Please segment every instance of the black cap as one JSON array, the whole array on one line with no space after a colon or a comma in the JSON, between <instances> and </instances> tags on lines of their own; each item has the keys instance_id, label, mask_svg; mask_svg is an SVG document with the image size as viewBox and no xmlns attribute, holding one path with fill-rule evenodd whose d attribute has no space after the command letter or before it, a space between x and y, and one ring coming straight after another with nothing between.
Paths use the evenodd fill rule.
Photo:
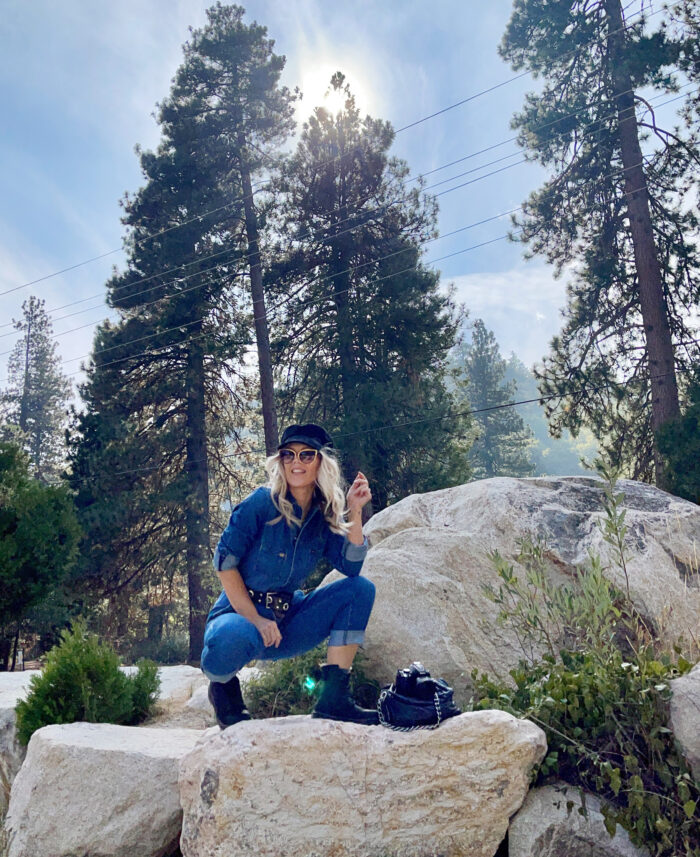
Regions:
<instances>
[{"instance_id":1,"label":"black cap","mask_svg":"<svg viewBox=\"0 0 700 857\"><path fill-rule=\"evenodd\" d=\"M323 427L312 423L300 425L296 424L288 426L284 431L278 449L292 443L303 443L314 449L319 450L323 447L333 447L333 442L330 436Z\"/></svg>"}]
</instances>

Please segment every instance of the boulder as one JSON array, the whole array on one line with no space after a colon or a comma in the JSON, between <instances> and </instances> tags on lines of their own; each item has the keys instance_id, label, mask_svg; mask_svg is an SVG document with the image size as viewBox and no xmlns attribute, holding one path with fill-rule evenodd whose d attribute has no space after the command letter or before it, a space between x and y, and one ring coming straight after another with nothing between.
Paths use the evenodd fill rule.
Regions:
<instances>
[{"instance_id":1,"label":"boulder","mask_svg":"<svg viewBox=\"0 0 700 857\"><path fill-rule=\"evenodd\" d=\"M79 854L100 857L164 857L176 849L182 818L178 792L178 769L181 758L191 750L202 733L191 730L130 727L105 724L75 723L43 727L32 736L24 763L13 784L6 824L9 845L6 857L74 857Z\"/></svg>"},{"instance_id":2,"label":"boulder","mask_svg":"<svg viewBox=\"0 0 700 857\"><path fill-rule=\"evenodd\" d=\"M446 857L492 857L505 834L510 816L519 808L527 791L530 770L546 754L545 734L533 724L500 711L464 713L445 722L437 729L401 733L380 726L368 727L300 716L240 723L222 732L209 732L181 762L180 787L184 814L181 846L183 857L329 857L381 857L391 854L414 857L437 853Z\"/></svg>"},{"instance_id":3,"label":"boulder","mask_svg":"<svg viewBox=\"0 0 700 857\"><path fill-rule=\"evenodd\" d=\"M16 720L14 708L18 701L26 696L31 677L39 673L36 669L18 672L0 672L0 820L5 815L9 801L11 785L22 764L25 754L25 748L21 746L17 740L15 726Z\"/></svg>"},{"instance_id":4,"label":"boulder","mask_svg":"<svg viewBox=\"0 0 700 857\"><path fill-rule=\"evenodd\" d=\"M496 549L510 561L517 555L519 538L544 539L549 576L556 583L574 582L577 568L587 562L590 550L601 555L611 581L624 590L626 582L601 534L603 483L597 477L565 477L561 478L492 478L427 494L410 496L372 517L365 528L371 546L362 573L376 583L377 595L367 632L366 653L369 673L382 682L390 682L396 669L417 658L435 675L441 675L454 685L460 700L467 694L470 673L474 668L504 678L526 653L511 629L497 625L498 608L484 595L483 586L499 582L488 552ZM700 623L700 576L697 565L697 546L700 542L700 507L645 484L621 479L617 487L625 495L629 585L632 601L667 643L698 638ZM542 655L537 649L526 654Z\"/></svg>"},{"instance_id":5,"label":"boulder","mask_svg":"<svg viewBox=\"0 0 700 857\"><path fill-rule=\"evenodd\" d=\"M670 706L670 725L690 766L695 779L700 783L700 662L687 674L670 682L673 693Z\"/></svg>"},{"instance_id":6,"label":"boulder","mask_svg":"<svg viewBox=\"0 0 700 857\"><path fill-rule=\"evenodd\" d=\"M193 713L186 706L197 689L208 685L207 680L199 669L186 665L160 667L158 672L161 682L157 709L149 724L185 728L204 729L216 722L210 706ZM15 726L15 707L18 701L26 696L32 676L41 674L38 669L14 672L0 672L0 819L4 816L9 800L11 786L25 756L26 749L17 742ZM136 667L122 667L123 672L130 673L136 672Z\"/></svg>"},{"instance_id":7,"label":"boulder","mask_svg":"<svg viewBox=\"0 0 700 857\"><path fill-rule=\"evenodd\" d=\"M613 838L607 831L600 808L600 802L595 796L586 794L584 803L581 799L579 790L565 784L534 789L529 792L521 808L510 822L508 850L509 857L648 857L648 851L633 846L626 831L618 826ZM585 802L586 815L578 812Z\"/></svg>"}]
</instances>

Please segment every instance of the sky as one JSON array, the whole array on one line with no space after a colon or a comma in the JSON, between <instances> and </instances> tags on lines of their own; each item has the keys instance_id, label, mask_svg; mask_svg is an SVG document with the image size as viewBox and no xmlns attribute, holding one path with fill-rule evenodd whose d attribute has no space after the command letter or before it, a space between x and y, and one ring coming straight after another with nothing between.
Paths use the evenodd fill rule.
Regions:
<instances>
[{"instance_id":1,"label":"sky","mask_svg":"<svg viewBox=\"0 0 700 857\"><path fill-rule=\"evenodd\" d=\"M135 147L154 148L160 137L153 110L167 94L190 28L205 24L207 3L196 0L31 0L4 0L0 24L0 107L4 129L0 139L0 292L10 292L0 297L0 388L5 376L7 353L18 338L10 325L31 293L45 299L52 314L64 372L79 380L81 361L90 351L94 326L107 315L104 284L114 265L122 266L120 200L142 184ZM472 171L433 189L440 201L439 229L444 234L516 208L546 177L539 165L522 163L522 154L512 141L510 120L536 82L517 76L496 52L511 11L511 0L437 0L345 0L255 0L245 5L248 20L264 24L287 61L282 82L305 93L296 114L300 125L322 99L330 76L337 69L346 75L362 111L392 122L397 130L467 98L469 102L397 133L393 153L407 161L413 177L462 158L461 163L427 177L428 185ZM425 262L456 254L437 263L444 288L453 283L458 301L494 331L504 356L514 352L528 365L540 360L560 326L566 286L542 260L524 261L520 245L504 240L510 221L505 216L427 245Z\"/></svg>"}]
</instances>

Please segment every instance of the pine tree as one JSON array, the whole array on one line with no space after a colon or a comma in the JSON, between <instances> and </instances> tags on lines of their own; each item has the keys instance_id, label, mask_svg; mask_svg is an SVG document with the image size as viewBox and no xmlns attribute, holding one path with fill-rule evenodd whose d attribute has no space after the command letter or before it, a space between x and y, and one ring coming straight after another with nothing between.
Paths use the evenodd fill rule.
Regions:
<instances>
[{"instance_id":1,"label":"pine tree","mask_svg":"<svg viewBox=\"0 0 700 857\"><path fill-rule=\"evenodd\" d=\"M146 185L124 202L129 254L127 270L108 282L108 301L121 315L117 325L104 324L98 332L88 381L81 391L88 408L77 424L73 471L81 509L87 514L100 505L95 534L117 539L120 556L130 556L128 575L113 563L115 544L100 541L103 561L113 566L116 591L148 579L149 574L187 574L189 604L190 659L198 659L212 590L209 508L210 465L217 462L235 480L235 468L220 455L229 429L219 417L248 405L249 394L242 369L251 323L245 280L253 279L251 249L257 242L247 181L263 161L269 160L290 129L292 95L277 84L285 60L274 55L264 27L243 24L241 7L216 5L207 12L208 24L193 32L169 96L158 109L163 139L156 152L139 153ZM106 499L122 492L127 494L111 505ZM85 549L94 550L88 537Z\"/></svg>"},{"instance_id":2,"label":"pine tree","mask_svg":"<svg viewBox=\"0 0 700 857\"><path fill-rule=\"evenodd\" d=\"M14 322L15 329L23 334L13 348L8 361L8 388L2 393L3 433L8 440L11 435L21 445L29 457L31 467L35 477L44 480L55 479L64 463L65 453L64 433L71 384L61 370L51 321L45 309L45 301L32 296L22 305L23 319Z\"/></svg>"},{"instance_id":3,"label":"pine tree","mask_svg":"<svg viewBox=\"0 0 700 857\"><path fill-rule=\"evenodd\" d=\"M278 309L273 330L280 407L288 421L318 419L335 435L349 480L361 469L372 482L375 504L379 509L408 493L441 487L467 480L468 421L452 414L455 405L444 380L448 350L454 342L460 318L449 297L439 290L439 274L422 265L420 242L435 234L436 208L433 200L406 186L407 164L389 155L394 133L388 123L367 116L363 120L342 74L334 74L330 87L344 95L344 107L336 113L317 107L303 129L297 150L286 165L278 190L283 197L277 226L283 239L276 266L270 271L268 289L277 296Z\"/></svg>"},{"instance_id":4,"label":"pine tree","mask_svg":"<svg viewBox=\"0 0 700 857\"><path fill-rule=\"evenodd\" d=\"M679 413L676 367L684 372L700 354L697 345L677 349L674 342L693 340L692 310L700 296L697 247L698 218L690 201L697 184L698 145L693 133L660 129L648 93L661 95L677 91L676 65L688 54L692 28L672 33L663 23L650 34L644 14L628 22L619 0L517 0L500 51L516 70L525 68L544 79L540 91L528 95L523 109L512 121L529 156L552 170L552 177L528 199L516 221L532 254L542 254L561 271L572 268L563 328L538 374L541 394L558 397L546 406L554 432L589 425L608 454L637 478L665 478L653 432ZM687 62L686 73L698 75Z\"/></svg>"},{"instance_id":5,"label":"pine tree","mask_svg":"<svg viewBox=\"0 0 700 857\"><path fill-rule=\"evenodd\" d=\"M460 385L472 410L477 432L477 436L470 450L470 462L475 477L480 479L498 476L524 477L533 475L534 467L530 454L533 443L533 435L514 407L508 407L515 399L515 383L505 381L507 363L501 356L494 334L486 328L481 319L476 319L473 324L471 343L461 349L456 358L457 366L461 376Z\"/></svg>"}]
</instances>

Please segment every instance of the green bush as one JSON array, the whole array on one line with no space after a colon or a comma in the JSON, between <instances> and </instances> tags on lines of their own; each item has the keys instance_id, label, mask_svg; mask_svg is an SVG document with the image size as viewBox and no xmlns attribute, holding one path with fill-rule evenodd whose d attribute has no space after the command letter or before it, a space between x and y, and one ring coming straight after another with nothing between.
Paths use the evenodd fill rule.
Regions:
<instances>
[{"instance_id":1,"label":"green bush","mask_svg":"<svg viewBox=\"0 0 700 857\"><path fill-rule=\"evenodd\" d=\"M514 567L495 552L491 557L500 583L487 589L486 593L499 607L499 621L513 629L524 656L519 668L510 672L515 686L473 673L473 709L500 708L541 725L548 738L548 754L534 774L537 785L558 779L601 796L606 825L612 836L618 823L628 832L633 843L645 847L657 857L700 857L700 784L694 781L668 725L669 681L691 669L692 664L677 652L665 652L631 602L627 565L624 496L617 489L615 471L598 461L598 470L604 481L602 536L612 549L614 562L624 580L624 592L609 583L599 557L591 556L588 566L578 569L574 584L556 586L547 575L546 549L525 539L516 558L525 574L516 575ZM534 653L542 649L549 653L537 662Z\"/></svg>"},{"instance_id":2,"label":"green bush","mask_svg":"<svg viewBox=\"0 0 700 857\"><path fill-rule=\"evenodd\" d=\"M260 675L248 681L244 692L247 706L253 716L257 718L279 717L295 714L308 714L314 707L318 695L319 665L325 660L326 648L323 644L308 652L295 658L272 662L264 667ZM378 684L367 678L362 667L362 653L357 654L351 675L351 689L358 704L374 708L378 695Z\"/></svg>"},{"instance_id":3,"label":"green bush","mask_svg":"<svg viewBox=\"0 0 700 857\"><path fill-rule=\"evenodd\" d=\"M28 697L17 704L17 732L20 742L26 746L34 731L46 725L80 721L134 724L146 718L157 697L159 688L156 664L146 661L139 662L137 672L130 676L119 670L119 658L112 649L87 632L83 626L77 624L72 631L63 631L61 642L48 653L45 667L40 675L31 678Z\"/></svg>"},{"instance_id":4,"label":"green bush","mask_svg":"<svg viewBox=\"0 0 700 857\"><path fill-rule=\"evenodd\" d=\"M668 658L657 659L646 647L632 660L624 660L620 652L611 652L605 660L590 652L561 652L561 661L548 657L538 665L526 665L511 672L515 687L473 674L475 695L472 706L475 710L499 708L532 720L546 731L549 751L536 774L537 785L558 779L593 792L602 798L606 825L612 836L617 823L627 830L634 844L648 847L652 855L700 855L700 786L694 781L668 726L669 681L691 668L682 657L675 666Z\"/></svg>"}]
</instances>

